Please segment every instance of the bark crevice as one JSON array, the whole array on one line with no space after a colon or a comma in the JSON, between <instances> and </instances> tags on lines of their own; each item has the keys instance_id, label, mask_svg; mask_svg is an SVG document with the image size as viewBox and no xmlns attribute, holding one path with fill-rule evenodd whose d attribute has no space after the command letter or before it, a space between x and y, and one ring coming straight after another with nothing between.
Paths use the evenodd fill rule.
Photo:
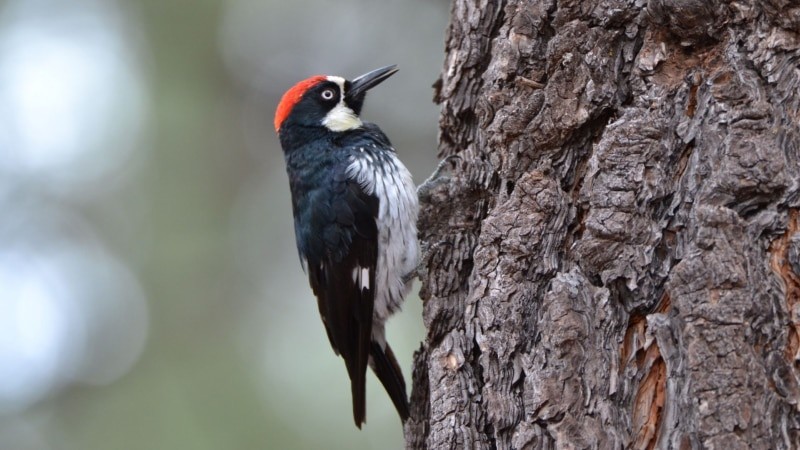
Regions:
<instances>
[{"instance_id":1,"label":"bark crevice","mask_svg":"<svg viewBox=\"0 0 800 450\"><path fill-rule=\"evenodd\" d=\"M436 101L442 105L439 155L459 155L450 176L422 199L420 238L430 251L422 291L427 339L415 356L412 416L405 429L409 448L793 448L800 439L800 234L797 230L800 205L800 18L785 0L730 2L690 0L606 0L591 2L511 0L500 2L454 0L442 75L436 86Z\"/></svg>"}]
</instances>

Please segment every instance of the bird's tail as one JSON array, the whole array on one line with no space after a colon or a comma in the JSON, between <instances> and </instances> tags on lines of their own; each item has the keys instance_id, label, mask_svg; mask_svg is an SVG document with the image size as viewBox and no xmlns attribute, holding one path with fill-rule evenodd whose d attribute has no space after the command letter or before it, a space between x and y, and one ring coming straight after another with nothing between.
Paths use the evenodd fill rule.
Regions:
<instances>
[{"instance_id":1,"label":"bird's tail","mask_svg":"<svg viewBox=\"0 0 800 450\"><path fill-rule=\"evenodd\" d=\"M409 407L403 375L399 365L388 343L383 346L376 341L372 341L370 350L371 362L371 367L389 395L402 421L405 422L409 416Z\"/></svg>"}]
</instances>

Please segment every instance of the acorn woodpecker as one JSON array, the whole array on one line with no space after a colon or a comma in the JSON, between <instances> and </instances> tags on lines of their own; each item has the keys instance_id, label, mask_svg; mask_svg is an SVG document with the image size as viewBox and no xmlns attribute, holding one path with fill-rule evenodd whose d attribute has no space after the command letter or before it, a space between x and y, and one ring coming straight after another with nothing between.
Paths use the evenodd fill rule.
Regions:
<instances>
[{"instance_id":1,"label":"acorn woodpecker","mask_svg":"<svg viewBox=\"0 0 800 450\"><path fill-rule=\"evenodd\" d=\"M415 272L419 258L416 223L418 212L418 197L410 173L399 159L388 138L376 125L361 121L360 115L367 91L395 73L398 69L393 65L372 71L350 81L338 76L314 76L298 83L286 92L278 105L274 122L283 150L290 184L296 240L301 262L317 300L320 314L333 350L344 359L350 379L355 425L360 428L366 419L365 390L366 366L371 367L386 389L403 422L410 416L403 374L385 338L385 322L400 306L411 285L409 274Z\"/></svg>"}]
</instances>

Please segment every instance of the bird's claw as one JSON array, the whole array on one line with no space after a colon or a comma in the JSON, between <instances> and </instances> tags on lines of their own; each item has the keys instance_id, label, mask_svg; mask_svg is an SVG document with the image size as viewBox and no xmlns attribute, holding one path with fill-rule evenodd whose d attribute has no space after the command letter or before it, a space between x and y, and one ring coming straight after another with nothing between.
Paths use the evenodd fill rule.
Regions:
<instances>
[{"instance_id":1,"label":"bird's claw","mask_svg":"<svg viewBox=\"0 0 800 450\"><path fill-rule=\"evenodd\" d=\"M432 189L441 176L442 171L445 169L450 162L457 159L461 159L461 156L457 154L445 157L442 161L440 161L435 170L424 182L417 187L417 192L418 196L424 195Z\"/></svg>"}]
</instances>

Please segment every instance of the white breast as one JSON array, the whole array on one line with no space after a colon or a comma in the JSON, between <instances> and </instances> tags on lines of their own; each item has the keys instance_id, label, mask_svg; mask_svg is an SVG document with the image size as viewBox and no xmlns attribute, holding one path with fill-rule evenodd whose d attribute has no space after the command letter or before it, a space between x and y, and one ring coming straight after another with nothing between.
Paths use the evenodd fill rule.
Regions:
<instances>
[{"instance_id":1,"label":"white breast","mask_svg":"<svg viewBox=\"0 0 800 450\"><path fill-rule=\"evenodd\" d=\"M419 252L416 227L418 212L418 201L415 187L410 173L394 153L378 153L376 148L363 148L357 155L351 156L351 163L347 169L348 176L359 183L361 187L367 194L374 195L379 199L379 213L377 223L379 240L375 287L374 326L381 329L387 318L398 310L411 285L403 283L403 277L417 268Z\"/></svg>"}]
</instances>

